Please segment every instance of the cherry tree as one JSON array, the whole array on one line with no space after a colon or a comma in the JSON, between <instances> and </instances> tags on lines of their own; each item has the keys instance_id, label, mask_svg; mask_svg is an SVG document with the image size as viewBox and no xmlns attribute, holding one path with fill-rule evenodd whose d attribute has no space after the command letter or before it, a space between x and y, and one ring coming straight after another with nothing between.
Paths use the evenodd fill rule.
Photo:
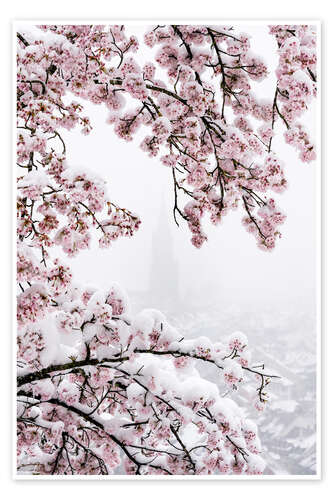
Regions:
<instances>
[{"instance_id":1,"label":"cherry tree","mask_svg":"<svg viewBox=\"0 0 333 500\"><path fill-rule=\"evenodd\" d=\"M285 141L299 152L300 163L315 160L315 146L299 120L316 94L316 36L313 27L300 25L271 26L266 28L275 39L279 60L271 101L262 101L254 90L254 83L267 77L268 69L262 58L251 52L249 36L229 26L195 26L175 25L150 27L143 38L152 55L141 68L136 52L140 51L139 40L121 26L81 25L53 25L24 28L17 33L17 162L18 168L17 199L17 278L18 282L17 315L18 330L17 425L18 472L32 474L200 474L262 474L265 467L256 426L231 396L241 384L248 383L253 389L253 403L260 412L268 400L267 387L273 377L264 367L252 364L246 336L238 331L214 344L207 338L184 339L157 310L145 310L133 316L126 293L114 282L105 291L73 281L68 260L89 247L96 234L101 247L108 248L120 237L131 237L140 228L140 217L110 198L104 181L91 171L68 166L62 130L80 127L83 135L89 134L92 125L84 112L84 101L105 105L109 111L108 121L117 136L127 141L135 140L138 130L145 130L140 146L149 156L160 158L162 168L169 168L174 198L173 216L177 225L182 221L190 228L192 244L199 248L208 239L202 227L209 221L217 226L232 209L242 209L245 229L254 235L260 249L272 250L281 234L279 228L286 218L271 195L286 190L287 184L283 166L273 147L278 121L283 125ZM224 390L200 376L200 363L214 365ZM59 260L58 246L66 258Z\"/></svg>"}]
</instances>

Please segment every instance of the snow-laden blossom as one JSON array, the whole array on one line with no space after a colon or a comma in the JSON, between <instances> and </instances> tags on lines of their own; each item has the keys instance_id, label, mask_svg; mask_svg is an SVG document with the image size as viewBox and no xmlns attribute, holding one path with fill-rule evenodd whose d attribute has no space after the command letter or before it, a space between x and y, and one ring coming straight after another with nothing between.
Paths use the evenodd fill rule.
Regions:
<instances>
[{"instance_id":1,"label":"snow-laden blossom","mask_svg":"<svg viewBox=\"0 0 333 500\"><path fill-rule=\"evenodd\" d=\"M92 165L90 171L69 164L62 130L80 129L84 136L93 128L84 108L85 101L108 108L108 124L119 138L130 142L140 135L140 148L168 168L174 196L174 214L177 224L182 218L189 228L193 245L198 249L206 242L205 217L217 226L231 210L243 210L243 224L262 250L272 250L281 236L280 227L286 218L271 195L287 188L286 168L274 150L277 120L283 125L286 142L296 148L303 163L315 159L314 144L299 120L316 95L316 36L311 26L272 26L269 31L276 38L279 63L276 73L277 83L270 99L263 100L256 94L256 82L265 79L269 70L258 54L251 53L251 38L229 26L164 25L149 28L143 39L149 49L156 46L154 62L147 57L142 67L133 55L139 50L139 41L120 25L42 25L32 31L23 28L18 34L17 67L17 217L18 257L17 265L18 375L18 470L46 475L59 474L113 474L121 464L126 474L262 474L264 469L257 430L231 397L244 382L252 386L256 409L262 412L268 399L267 387L274 376L252 364L247 338L239 331L215 344L207 338L184 339L157 310L146 310L133 316L126 295L116 283L104 291L73 282L71 270L54 252L73 257L98 242L101 248L109 248L121 237L132 237L140 227L140 218L108 193L104 181L96 175L97 165ZM206 363L219 371L220 387L200 376L199 363Z\"/></svg>"}]
</instances>

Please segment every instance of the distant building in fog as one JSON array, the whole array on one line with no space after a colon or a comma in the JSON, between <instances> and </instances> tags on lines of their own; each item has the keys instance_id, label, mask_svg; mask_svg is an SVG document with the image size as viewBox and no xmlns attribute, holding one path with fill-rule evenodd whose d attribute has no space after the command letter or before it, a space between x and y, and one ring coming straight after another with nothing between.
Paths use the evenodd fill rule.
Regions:
<instances>
[{"instance_id":1,"label":"distant building in fog","mask_svg":"<svg viewBox=\"0 0 333 500\"><path fill-rule=\"evenodd\" d=\"M149 293L154 302L160 301L161 303L176 307L180 300L179 285L178 263L175 255L169 223L169 219L164 200L162 198L159 214L158 223L152 237L152 254Z\"/></svg>"},{"instance_id":2,"label":"distant building in fog","mask_svg":"<svg viewBox=\"0 0 333 500\"><path fill-rule=\"evenodd\" d=\"M138 309L145 308L155 308L165 313L173 314L179 312L181 299L179 279L179 265L175 254L170 227L170 217L163 197L162 195L159 211L159 215L157 224L152 234L151 245L151 257L150 274L148 278L148 289L143 292L133 291L131 294Z\"/></svg>"}]
</instances>

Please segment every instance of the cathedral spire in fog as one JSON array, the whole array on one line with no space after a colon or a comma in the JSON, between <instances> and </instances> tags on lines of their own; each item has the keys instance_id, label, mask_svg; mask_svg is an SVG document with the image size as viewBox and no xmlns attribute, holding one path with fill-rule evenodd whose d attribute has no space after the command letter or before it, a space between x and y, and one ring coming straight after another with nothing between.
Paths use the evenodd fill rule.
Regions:
<instances>
[{"instance_id":1,"label":"cathedral spire in fog","mask_svg":"<svg viewBox=\"0 0 333 500\"><path fill-rule=\"evenodd\" d=\"M150 284L150 293L156 303L164 304L176 309L180 299L179 294L179 288L178 265L174 250L173 242L170 227L170 214L166 206L165 198L161 194L160 201L159 214L156 227L152 235L152 254Z\"/></svg>"}]
</instances>

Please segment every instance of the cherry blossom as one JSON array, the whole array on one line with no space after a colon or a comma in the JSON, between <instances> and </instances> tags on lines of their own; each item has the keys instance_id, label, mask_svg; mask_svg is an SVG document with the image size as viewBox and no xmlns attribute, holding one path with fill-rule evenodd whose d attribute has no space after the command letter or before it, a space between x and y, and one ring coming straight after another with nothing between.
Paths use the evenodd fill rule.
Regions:
<instances>
[{"instance_id":1,"label":"cherry blossom","mask_svg":"<svg viewBox=\"0 0 333 500\"><path fill-rule=\"evenodd\" d=\"M260 369L247 367L240 361L248 343L244 333L236 332L224 341L213 343L206 337L185 341L160 312L146 309L136 316L130 315L128 300L119 287L114 284L109 290L93 292L86 304L87 289L75 287L71 289L60 299L61 303L50 312L47 321L29 317L19 332L18 371L18 468L23 471L27 467L39 474L112 474L123 463L127 474L210 474L213 470L220 474L234 473L237 464L245 474L262 474L266 463L260 457L260 443L255 424L245 418L243 412L232 399L222 396L217 386L201 377L196 367L197 363L209 362L220 372L226 388L234 390L242 383L254 384L255 390L259 378L258 404L264 404L267 399L266 387L272 376Z\"/></svg>"},{"instance_id":2,"label":"cherry blossom","mask_svg":"<svg viewBox=\"0 0 333 500\"><path fill-rule=\"evenodd\" d=\"M269 69L259 55L252 53L250 37L230 26L167 25L150 27L143 38L152 55L141 67L135 55L140 49L140 41L121 25L45 25L18 32L17 65L17 322L18 326L17 347L17 465L19 473L51 475L148 474L162 475L227 474L262 474L265 468L257 428L231 396L245 383L253 393L253 407L262 412L268 401L267 387L275 376L252 364L246 336L239 331L213 344L208 337L186 339L156 310L145 310L133 316L126 293L115 283L103 291L74 281L68 260L97 243L110 251L119 238L134 236L141 223L139 215L124 207L96 173L98 165L90 170L69 165L62 131L79 127L84 137L93 129L84 109L84 101L106 106L109 112L108 125L121 140L132 141L143 131L138 146L169 170L174 199L173 215L177 225L182 218L189 228L193 245L199 249L207 239L206 222L218 225L231 210L243 210L243 224L262 250L272 251L281 235L280 228L286 217L273 197L287 189L286 169L274 148L278 120L283 124L285 141L298 150L301 163L315 160L315 146L300 120L316 94L316 35L312 26L271 26L266 29L275 37L279 60L271 100L263 101L255 93L254 82L263 81ZM218 370L219 386L200 376L200 365L206 364Z\"/></svg>"}]
</instances>

